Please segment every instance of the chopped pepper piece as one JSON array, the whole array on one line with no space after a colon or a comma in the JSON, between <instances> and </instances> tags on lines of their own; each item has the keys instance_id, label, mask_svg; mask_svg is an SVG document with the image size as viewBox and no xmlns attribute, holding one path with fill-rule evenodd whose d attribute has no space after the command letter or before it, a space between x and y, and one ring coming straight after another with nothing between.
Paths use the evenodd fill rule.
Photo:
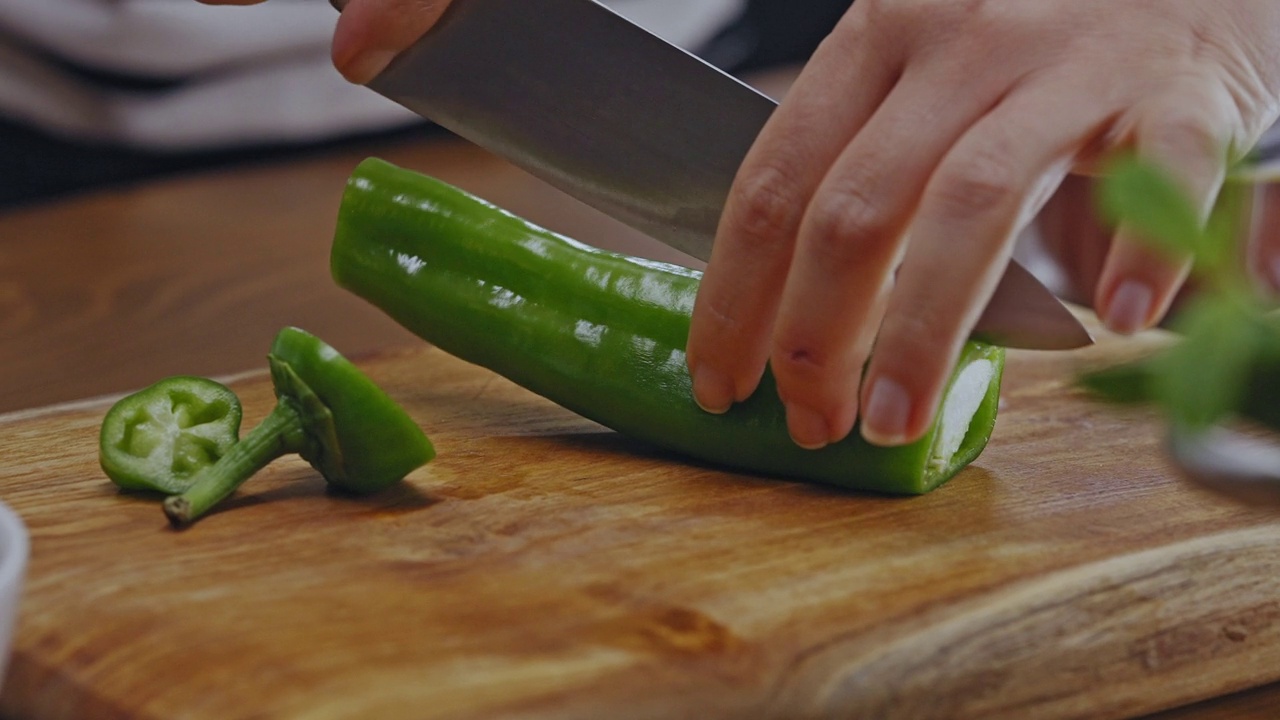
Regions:
<instances>
[{"instance_id":1,"label":"chopped pepper piece","mask_svg":"<svg viewBox=\"0 0 1280 720\"><path fill-rule=\"evenodd\" d=\"M623 433L706 461L750 471L889 493L917 494L929 491L953 476L984 449L995 422L1004 357L1003 348L972 342L965 347L935 425L920 442L890 449L869 445L856 431L843 441L817 451L801 450L788 436L784 410L769 372L754 395L722 416L705 413L694 404L684 353L691 313L701 274L694 270L601 251L544 230L446 184L371 158L354 170L341 204L330 266L337 283L374 304L411 331L449 353L492 370L565 407Z\"/></svg>"},{"instance_id":2,"label":"chopped pepper piece","mask_svg":"<svg viewBox=\"0 0 1280 720\"><path fill-rule=\"evenodd\" d=\"M342 355L318 338L296 328L284 328L276 338L268 358L278 403L269 415L215 464L204 469L182 493L165 499L164 512L176 527L195 521L263 467L282 455L298 453L316 468L331 485L355 493L372 493L391 485L435 456L433 445L407 413Z\"/></svg>"},{"instance_id":3,"label":"chopped pepper piece","mask_svg":"<svg viewBox=\"0 0 1280 720\"><path fill-rule=\"evenodd\" d=\"M241 405L235 394L222 384L205 378L180 376L166 379L120 400L107 412L100 430L99 457L102 470L118 486L131 490L146 490L172 494L185 491L197 473L219 461L237 441L242 415Z\"/></svg>"}]
</instances>

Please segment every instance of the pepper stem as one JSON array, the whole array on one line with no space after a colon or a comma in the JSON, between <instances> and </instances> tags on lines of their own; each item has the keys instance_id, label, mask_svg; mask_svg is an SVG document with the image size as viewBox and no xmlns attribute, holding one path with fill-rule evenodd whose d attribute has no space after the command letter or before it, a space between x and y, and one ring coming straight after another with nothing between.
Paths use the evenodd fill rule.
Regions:
<instances>
[{"instance_id":1,"label":"pepper stem","mask_svg":"<svg viewBox=\"0 0 1280 720\"><path fill-rule=\"evenodd\" d=\"M191 523L232 493L250 477L280 456L299 452L306 443L303 421L298 412L287 403L280 402L264 420L237 443L216 463L199 472L194 480L194 484L182 494L169 497L164 502L164 511L173 526L178 527Z\"/></svg>"}]
</instances>

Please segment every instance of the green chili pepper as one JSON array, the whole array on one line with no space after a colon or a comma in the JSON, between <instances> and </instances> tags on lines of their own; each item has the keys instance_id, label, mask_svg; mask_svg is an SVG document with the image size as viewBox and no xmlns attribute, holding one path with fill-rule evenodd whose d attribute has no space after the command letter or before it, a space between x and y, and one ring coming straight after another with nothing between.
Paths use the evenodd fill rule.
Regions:
<instances>
[{"instance_id":1,"label":"green chili pepper","mask_svg":"<svg viewBox=\"0 0 1280 720\"><path fill-rule=\"evenodd\" d=\"M313 465L331 485L355 493L371 493L391 485L434 457L434 448L417 424L388 396L344 357L318 338L294 327L280 331L268 357L278 403L269 415L215 464L204 469L184 492L166 499L164 509L174 526L193 522L275 458L296 452Z\"/></svg>"},{"instance_id":2,"label":"green chili pepper","mask_svg":"<svg viewBox=\"0 0 1280 720\"><path fill-rule=\"evenodd\" d=\"M953 378L939 419L923 440L900 448L870 446L855 432L846 440L817 451L803 450L791 442L772 378L767 374L758 392L723 416L705 413L693 401L684 352L700 272L602 251L545 231L443 183L371 158L356 168L342 201L330 265L336 282L373 303L411 331L453 355L488 368L565 407L620 432L701 460L750 471L892 493L923 494L950 478L983 450L994 425L1005 352L999 347L968 343Z\"/></svg>"},{"instance_id":3,"label":"green chili pepper","mask_svg":"<svg viewBox=\"0 0 1280 720\"><path fill-rule=\"evenodd\" d=\"M181 376L169 378L120 400L106 414L100 430L99 458L102 469L115 484L128 490L148 490L171 494L182 492L189 486L194 475L217 462L237 441L242 415L241 403L231 390L219 383L205 378Z\"/></svg>"}]
</instances>

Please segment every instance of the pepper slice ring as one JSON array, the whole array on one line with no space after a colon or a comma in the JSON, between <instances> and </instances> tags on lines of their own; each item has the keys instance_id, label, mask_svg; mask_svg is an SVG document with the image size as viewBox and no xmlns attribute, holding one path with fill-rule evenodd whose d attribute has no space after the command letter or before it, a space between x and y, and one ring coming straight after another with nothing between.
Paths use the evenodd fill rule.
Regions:
<instances>
[{"instance_id":1,"label":"pepper slice ring","mask_svg":"<svg viewBox=\"0 0 1280 720\"><path fill-rule=\"evenodd\" d=\"M216 463L238 440L242 411L239 399L229 388L211 379L189 376L178 376L165 379L120 400L106 413L100 430L99 455L100 465L109 478L122 488L175 494L185 491L198 472Z\"/></svg>"}]
</instances>

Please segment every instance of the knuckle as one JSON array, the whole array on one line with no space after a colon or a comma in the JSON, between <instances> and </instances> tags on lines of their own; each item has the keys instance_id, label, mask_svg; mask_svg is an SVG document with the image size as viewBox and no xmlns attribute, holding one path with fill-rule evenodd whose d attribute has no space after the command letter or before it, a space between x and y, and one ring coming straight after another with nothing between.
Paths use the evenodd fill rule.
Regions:
<instances>
[{"instance_id":1,"label":"knuckle","mask_svg":"<svg viewBox=\"0 0 1280 720\"><path fill-rule=\"evenodd\" d=\"M940 313L923 304L907 312L895 316L892 322L886 322L882 328L877 342L878 346L888 349L896 357L910 357L926 361L935 355L940 342L950 334L945 320Z\"/></svg>"},{"instance_id":2,"label":"knuckle","mask_svg":"<svg viewBox=\"0 0 1280 720\"><path fill-rule=\"evenodd\" d=\"M745 325L740 308L736 306L727 299L720 297L708 297L702 308L704 308L702 315L708 322L706 326L716 334L724 337L716 339L715 346L720 346L723 340L729 340L738 335L744 330Z\"/></svg>"},{"instance_id":3,"label":"knuckle","mask_svg":"<svg viewBox=\"0 0 1280 720\"><path fill-rule=\"evenodd\" d=\"M812 252L822 263L833 265L838 269L847 269L879 258L892 244L891 220L886 209L858 187L847 187L839 191L828 192L816 199L810 211L807 251Z\"/></svg>"},{"instance_id":4,"label":"knuckle","mask_svg":"<svg viewBox=\"0 0 1280 720\"><path fill-rule=\"evenodd\" d=\"M1206 156L1215 157L1220 153L1225 153L1225 143L1219 138L1212 122L1195 112L1176 111L1162 115L1149 121L1140 130L1140 141L1146 150L1161 157L1201 158Z\"/></svg>"},{"instance_id":5,"label":"knuckle","mask_svg":"<svg viewBox=\"0 0 1280 720\"><path fill-rule=\"evenodd\" d=\"M822 384L832 371L832 360L829 353L825 352L816 344L796 335L785 335L775 339L772 348L770 364L777 378L789 388L810 387Z\"/></svg>"},{"instance_id":6,"label":"knuckle","mask_svg":"<svg viewBox=\"0 0 1280 720\"><path fill-rule=\"evenodd\" d=\"M800 191L791 174L775 166L767 165L747 172L734 186L732 201L734 210L732 230L740 240L752 245L770 246L789 240L793 237L800 223L801 212Z\"/></svg>"},{"instance_id":7,"label":"knuckle","mask_svg":"<svg viewBox=\"0 0 1280 720\"><path fill-rule=\"evenodd\" d=\"M856 388L864 361L869 353L869 343L829 327L800 324L778 328L772 339L769 356L769 363L780 383L789 388L811 388L823 393L825 389L843 387L850 383Z\"/></svg>"},{"instance_id":8,"label":"knuckle","mask_svg":"<svg viewBox=\"0 0 1280 720\"><path fill-rule=\"evenodd\" d=\"M726 367L739 367L757 362L764 364L769 341L767 315L761 312L762 308L740 294L717 292L700 294L693 312L687 346L690 355L700 358L709 358Z\"/></svg>"},{"instance_id":9,"label":"knuckle","mask_svg":"<svg viewBox=\"0 0 1280 720\"><path fill-rule=\"evenodd\" d=\"M1230 147L1230 140L1219 133L1219 129L1208 110L1189 107L1179 107L1159 112L1149 112L1136 129L1136 144L1139 154L1163 165L1179 182L1183 189L1199 202L1205 202L1214 195L1224 173Z\"/></svg>"},{"instance_id":10,"label":"knuckle","mask_svg":"<svg viewBox=\"0 0 1280 720\"><path fill-rule=\"evenodd\" d=\"M988 152L984 152L957 159L940 169L934 186L934 199L948 218L963 219L984 215L994 209L1003 209L1017 202L1024 189L1012 164L1006 156Z\"/></svg>"},{"instance_id":11,"label":"knuckle","mask_svg":"<svg viewBox=\"0 0 1280 720\"><path fill-rule=\"evenodd\" d=\"M784 341L779 341L774 346L772 356L778 371L790 376L813 376L820 375L825 365L821 354L816 351L809 344Z\"/></svg>"}]
</instances>

